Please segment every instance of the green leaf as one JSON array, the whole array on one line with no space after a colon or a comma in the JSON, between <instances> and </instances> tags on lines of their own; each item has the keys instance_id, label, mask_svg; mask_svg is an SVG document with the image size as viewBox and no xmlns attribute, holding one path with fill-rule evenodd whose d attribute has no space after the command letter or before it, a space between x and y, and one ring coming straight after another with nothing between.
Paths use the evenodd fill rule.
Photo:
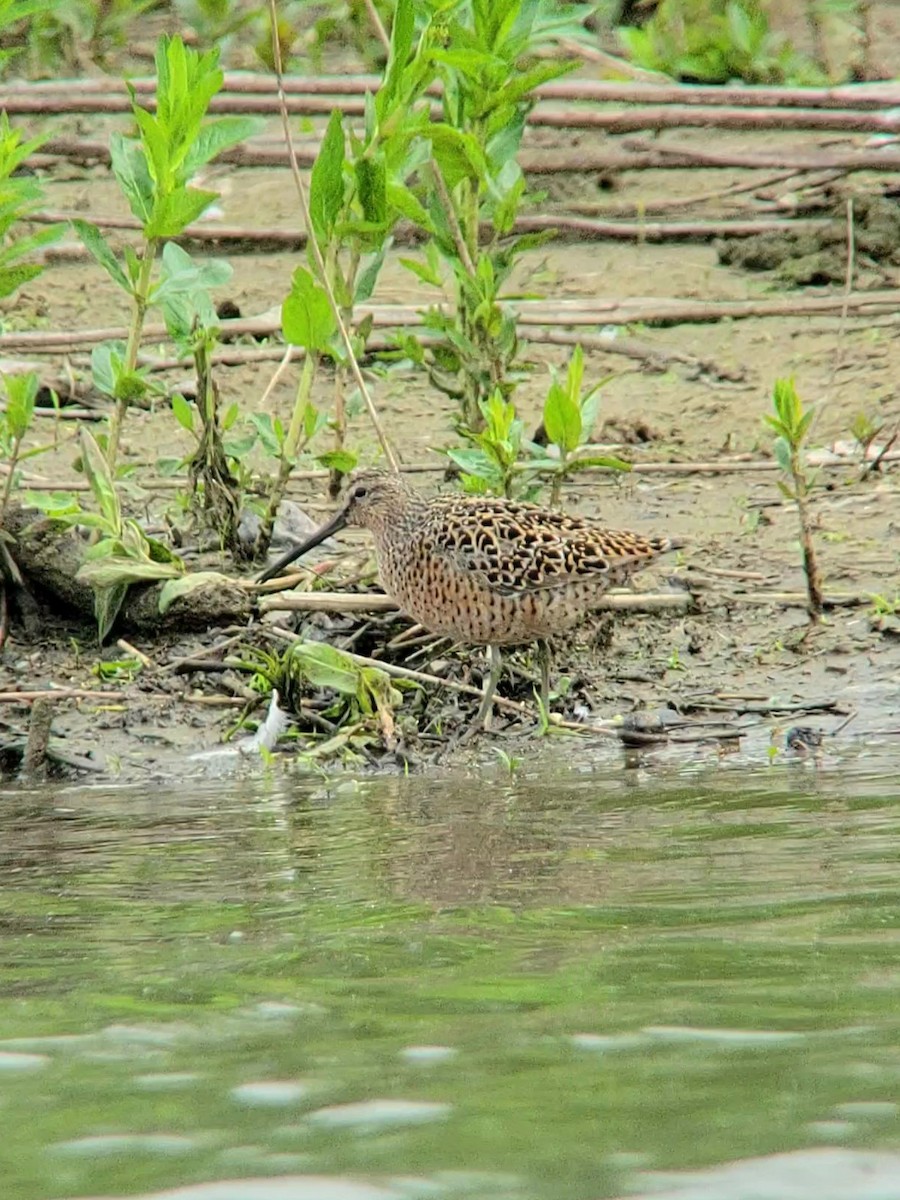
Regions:
<instances>
[{"instance_id":1,"label":"green leaf","mask_svg":"<svg viewBox=\"0 0 900 1200\"><path fill-rule=\"evenodd\" d=\"M144 225L144 236L148 239L173 238L178 236L204 212L217 197L215 192L183 186L166 195L157 197L151 216Z\"/></svg>"},{"instance_id":2,"label":"green leaf","mask_svg":"<svg viewBox=\"0 0 900 1200\"><path fill-rule=\"evenodd\" d=\"M119 133L113 133L110 138L110 152L113 171L134 215L144 228L151 218L154 204L154 187L147 165L145 154L140 144L133 139L127 139Z\"/></svg>"},{"instance_id":3,"label":"green leaf","mask_svg":"<svg viewBox=\"0 0 900 1200\"><path fill-rule=\"evenodd\" d=\"M313 686L329 688L350 696L356 696L360 677L360 669L349 656L337 649L324 643L299 642L293 645L290 657L291 665L296 663L304 675Z\"/></svg>"},{"instance_id":4,"label":"green leaf","mask_svg":"<svg viewBox=\"0 0 900 1200\"><path fill-rule=\"evenodd\" d=\"M305 267L297 267L293 273L291 291L282 306L282 328L285 339L291 344L301 346L309 352L325 350L337 327L333 311L327 294Z\"/></svg>"},{"instance_id":5,"label":"green leaf","mask_svg":"<svg viewBox=\"0 0 900 1200\"><path fill-rule=\"evenodd\" d=\"M230 588L234 586L234 580L218 572L210 571L192 573L168 580L161 589L158 604L159 615L164 615L176 600L190 595L194 592L209 587L226 587Z\"/></svg>"},{"instance_id":6,"label":"green leaf","mask_svg":"<svg viewBox=\"0 0 900 1200\"><path fill-rule=\"evenodd\" d=\"M815 408L809 408L798 421L796 432L796 441L798 444L802 442L815 416Z\"/></svg>"},{"instance_id":7,"label":"green leaf","mask_svg":"<svg viewBox=\"0 0 900 1200\"><path fill-rule=\"evenodd\" d=\"M272 457L277 458L281 456L283 443L283 430L280 437L276 431L274 423L270 414L262 412L249 414L249 422L255 429L265 452Z\"/></svg>"},{"instance_id":8,"label":"green leaf","mask_svg":"<svg viewBox=\"0 0 900 1200\"><path fill-rule=\"evenodd\" d=\"M153 302L158 303L169 295L181 292L189 293L199 289L206 289L222 285L230 280L233 274L233 267L224 259L195 259L176 242L168 242L164 245L161 257L162 279L153 293Z\"/></svg>"},{"instance_id":9,"label":"green leaf","mask_svg":"<svg viewBox=\"0 0 900 1200\"><path fill-rule=\"evenodd\" d=\"M13 439L20 441L27 432L32 422L39 383L37 374L31 370L30 372L4 376L3 381L7 396L6 413L6 421L9 432Z\"/></svg>"},{"instance_id":10,"label":"green leaf","mask_svg":"<svg viewBox=\"0 0 900 1200\"><path fill-rule=\"evenodd\" d=\"M360 157L354 164L358 195L365 219L374 225L381 226L387 221L387 172L385 158L383 152Z\"/></svg>"},{"instance_id":11,"label":"green leaf","mask_svg":"<svg viewBox=\"0 0 900 1200\"><path fill-rule=\"evenodd\" d=\"M100 392L113 398L117 396L124 367L125 343L116 341L97 344L91 352L91 363L93 383Z\"/></svg>"},{"instance_id":12,"label":"green leaf","mask_svg":"<svg viewBox=\"0 0 900 1200\"><path fill-rule=\"evenodd\" d=\"M576 457L570 459L566 465L568 471L590 468L602 468L622 472L629 472L633 469L632 464L615 456L606 455L580 454Z\"/></svg>"},{"instance_id":13,"label":"green leaf","mask_svg":"<svg viewBox=\"0 0 900 1200\"><path fill-rule=\"evenodd\" d=\"M574 349L567 368L566 390L570 398L580 405L580 400L583 381L584 367L584 358L582 346L578 344Z\"/></svg>"},{"instance_id":14,"label":"green leaf","mask_svg":"<svg viewBox=\"0 0 900 1200\"><path fill-rule=\"evenodd\" d=\"M38 264L21 264L11 267L0 267L0 300L13 294L19 287L40 275L43 270L43 266Z\"/></svg>"},{"instance_id":15,"label":"green leaf","mask_svg":"<svg viewBox=\"0 0 900 1200\"><path fill-rule=\"evenodd\" d=\"M88 251L118 285L127 293L131 293L131 284L111 248L97 226L83 219L73 219L72 224L81 241Z\"/></svg>"},{"instance_id":16,"label":"green leaf","mask_svg":"<svg viewBox=\"0 0 900 1200\"><path fill-rule=\"evenodd\" d=\"M127 555L110 554L83 563L78 570L75 577L79 582L85 583L96 589L110 589L137 583L147 583L173 579L181 575L181 568L173 563L160 563Z\"/></svg>"},{"instance_id":17,"label":"green leaf","mask_svg":"<svg viewBox=\"0 0 900 1200\"><path fill-rule=\"evenodd\" d=\"M386 189L387 202L390 210L395 211L401 216L412 222L428 233L433 231L432 222L426 209L411 190L403 184L389 180Z\"/></svg>"},{"instance_id":18,"label":"green leaf","mask_svg":"<svg viewBox=\"0 0 900 1200\"><path fill-rule=\"evenodd\" d=\"M343 206L344 194L344 180L345 138L340 110L335 109L332 113L311 172L309 195L310 218L317 241L323 249L329 241Z\"/></svg>"},{"instance_id":19,"label":"green leaf","mask_svg":"<svg viewBox=\"0 0 900 1200\"><path fill-rule=\"evenodd\" d=\"M788 474L791 470L791 449L788 440L784 437L778 437L774 444L774 451L776 460L780 468Z\"/></svg>"},{"instance_id":20,"label":"green leaf","mask_svg":"<svg viewBox=\"0 0 900 1200\"><path fill-rule=\"evenodd\" d=\"M490 175L489 167L478 141L472 134L457 129L444 123L434 123L427 132L431 139L434 155L448 187L451 191L464 177L476 182L488 179Z\"/></svg>"},{"instance_id":21,"label":"green leaf","mask_svg":"<svg viewBox=\"0 0 900 1200\"><path fill-rule=\"evenodd\" d=\"M390 50L384 81L375 98L376 113L382 121L391 110L398 96L411 50L415 31L415 15L414 0L397 0L391 32Z\"/></svg>"},{"instance_id":22,"label":"green leaf","mask_svg":"<svg viewBox=\"0 0 900 1200\"><path fill-rule=\"evenodd\" d=\"M66 230L66 223L57 223L42 228L27 236L17 236L13 241L7 240L5 244L0 243L0 263L7 266L35 251L58 240ZM0 224L7 229L12 225L12 221L6 222L3 214L9 217L9 210L3 203L1 190L0 193ZM23 213L18 216L27 216Z\"/></svg>"},{"instance_id":23,"label":"green leaf","mask_svg":"<svg viewBox=\"0 0 900 1200\"><path fill-rule=\"evenodd\" d=\"M436 287L440 287L442 283L440 275L434 272L430 266L406 257L400 257L399 262L402 266L424 282Z\"/></svg>"},{"instance_id":24,"label":"green leaf","mask_svg":"<svg viewBox=\"0 0 900 1200\"><path fill-rule=\"evenodd\" d=\"M106 459L94 438L86 429L81 428L80 439L82 466L100 512L107 523L111 531L120 532L122 527L122 520L118 494Z\"/></svg>"},{"instance_id":25,"label":"green leaf","mask_svg":"<svg viewBox=\"0 0 900 1200\"><path fill-rule=\"evenodd\" d=\"M33 507L44 513L50 518L63 521L67 524L76 523L81 510L78 498L71 493L56 491L49 493L38 492L31 490L26 490L22 495L22 502L27 507ZM74 521L67 521L71 517Z\"/></svg>"},{"instance_id":26,"label":"green leaf","mask_svg":"<svg viewBox=\"0 0 900 1200\"><path fill-rule=\"evenodd\" d=\"M330 470L335 470L343 474L349 474L356 468L358 461L358 455L354 452L343 450L331 450L316 456L317 461L324 467Z\"/></svg>"},{"instance_id":27,"label":"green leaf","mask_svg":"<svg viewBox=\"0 0 900 1200\"><path fill-rule=\"evenodd\" d=\"M112 628L124 602L128 589L128 584L121 584L111 587L94 589L94 610L98 633L98 641L102 645Z\"/></svg>"},{"instance_id":28,"label":"green leaf","mask_svg":"<svg viewBox=\"0 0 900 1200\"><path fill-rule=\"evenodd\" d=\"M265 121L261 118L249 116L225 116L205 125L200 131L191 146L185 160L184 174L187 179L191 178L199 168L212 160L220 153L261 132L265 126Z\"/></svg>"},{"instance_id":29,"label":"green leaf","mask_svg":"<svg viewBox=\"0 0 900 1200\"><path fill-rule=\"evenodd\" d=\"M353 300L355 304L363 303L371 297L383 264L386 253L391 247L392 239L388 239L379 251L371 256L366 264L357 277Z\"/></svg>"},{"instance_id":30,"label":"green leaf","mask_svg":"<svg viewBox=\"0 0 900 1200\"><path fill-rule=\"evenodd\" d=\"M548 438L564 452L569 453L576 449L580 443L582 432L582 417L579 403L570 396L554 378L549 389L543 411L543 422Z\"/></svg>"},{"instance_id":31,"label":"green leaf","mask_svg":"<svg viewBox=\"0 0 900 1200\"><path fill-rule=\"evenodd\" d=\"M173 393L171 397L171 404L173 413L180 426L189 432L193 432L193 408L181 393Z\"/></svg>"}]
</instances>

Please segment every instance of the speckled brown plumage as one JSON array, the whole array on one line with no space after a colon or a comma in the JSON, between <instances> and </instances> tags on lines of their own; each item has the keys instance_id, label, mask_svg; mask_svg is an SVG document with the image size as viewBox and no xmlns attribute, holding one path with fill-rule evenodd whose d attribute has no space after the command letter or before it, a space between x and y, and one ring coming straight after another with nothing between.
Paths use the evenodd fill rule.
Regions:
<instances>
[{"instance_id":1,"label":"speckled brown plumage","mask_svg":"<svg viewBox=\"0 0 900 1200\"><path fill-rule=\"evenodd\" d=\"M457 494L425 497L397 474L368 471L355 476L339 515L303 546L286 555L262 576L269 579L294 559L344 525L362 526L374 534L381 584L405 611L428 630L466 643L491 646L492 680L499 674L499 647L544 640L579 623L604 591L619 584L649 560L675 546L671 540L604 528L593 521L526 503ZM490 682L480 716L487 718L492 690Z\"/></svg>"}]
</instances>

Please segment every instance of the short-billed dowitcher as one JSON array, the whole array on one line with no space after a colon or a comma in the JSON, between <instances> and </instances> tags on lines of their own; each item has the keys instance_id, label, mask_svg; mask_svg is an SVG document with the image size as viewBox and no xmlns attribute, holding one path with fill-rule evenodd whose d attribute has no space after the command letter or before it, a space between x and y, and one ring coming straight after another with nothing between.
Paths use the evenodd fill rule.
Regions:
<instances>
[{"instance_id":1,"label":"short-billed dowitcher","mask_svg":"<svg viewBox=\"0 0 900 1200\"><path fill-rule=\"evenodd\" d=\"M531 504L496 498L455 494L424 497L395 472L364 471L352 478L344 504L332 520L262 573L260 583L275 577L289 564L346 526L363 526L374 535L381 585L406 613L430 631L465 643L489 646L490 666L477 719L487 728L501 667L500 647L537 642L540 656L542 701L546 707L549 694L549 651L545 640L579 623L606 589L621 583L646 562L678 545L671 539L608 529L591 520Z\"/></svg>"}]
</instances>

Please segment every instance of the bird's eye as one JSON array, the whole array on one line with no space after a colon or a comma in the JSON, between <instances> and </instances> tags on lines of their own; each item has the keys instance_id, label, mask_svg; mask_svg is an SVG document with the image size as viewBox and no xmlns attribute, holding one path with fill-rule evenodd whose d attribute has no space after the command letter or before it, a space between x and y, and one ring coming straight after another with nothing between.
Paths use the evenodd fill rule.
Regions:
<instances>
[{"instance_id":1,"label":"bird's eye","mask_svg":"<svg viewBox=\"0 0 900 1200\"><path fill-rule=\"evenodd\" d=\"M358 485L354 490L354 499L361 499L366 497L368 488L364 485Z\"/></svg>"}]
</instances>

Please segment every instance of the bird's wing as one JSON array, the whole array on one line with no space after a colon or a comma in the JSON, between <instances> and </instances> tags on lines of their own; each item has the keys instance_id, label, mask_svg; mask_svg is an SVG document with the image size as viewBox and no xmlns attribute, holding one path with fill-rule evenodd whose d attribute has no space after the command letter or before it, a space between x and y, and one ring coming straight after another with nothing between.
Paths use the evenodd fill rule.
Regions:
<instances>
[{"instance_id":1,"label":"bird's wing","mask_svg":"<svg viewBox=\"0 0 900 1200\"><path fill-rule=\"evenodd\" d=\"M603 529L581 518L529 506L480 501L449 511L429 532L433 551L448 559L457 571L474 577L481 585L507 595L562 588L577 582L594 580L600 589L619 582L645 561L665 549L664 543L626 532Z\"/></svg>"}]
</instances>

